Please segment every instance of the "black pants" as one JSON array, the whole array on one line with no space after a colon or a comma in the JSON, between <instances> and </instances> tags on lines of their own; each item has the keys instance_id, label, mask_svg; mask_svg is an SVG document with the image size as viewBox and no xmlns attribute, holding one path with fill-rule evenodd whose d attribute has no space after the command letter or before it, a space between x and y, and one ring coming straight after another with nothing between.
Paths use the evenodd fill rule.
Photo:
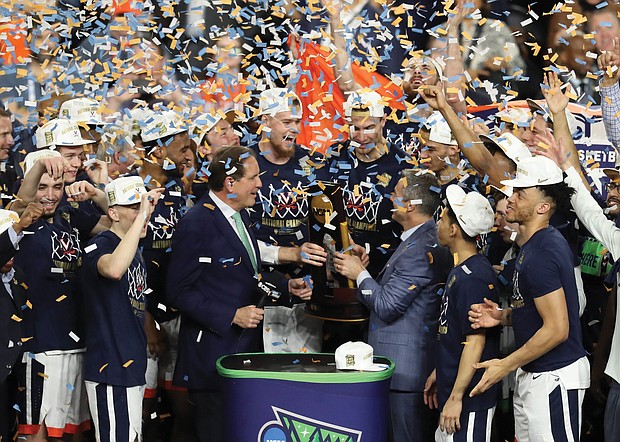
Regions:
<instances>
[{"instance_id":1,"label":"black pants","mask_svg":"<svg viewBox=\"0 0 620 442\"><path fill-rule=\"evenodd\" d=\"M13 408L16 403L17 383L13 372L4 382L0 383L0 441L11 441L16 431L16 410Z\"/></svg>"},{"instance_id":2,"label":"black pants","mask_svg":"<svg viewBox=\"0 0 620 442\"><path fill-rule=\"evenodd\" d=\"M196 430L200 442L224 442L224 423L223 402L222 393L217 391L189 390L189 400L193 406L193 413Z\"/></svg>"}]
</instances>

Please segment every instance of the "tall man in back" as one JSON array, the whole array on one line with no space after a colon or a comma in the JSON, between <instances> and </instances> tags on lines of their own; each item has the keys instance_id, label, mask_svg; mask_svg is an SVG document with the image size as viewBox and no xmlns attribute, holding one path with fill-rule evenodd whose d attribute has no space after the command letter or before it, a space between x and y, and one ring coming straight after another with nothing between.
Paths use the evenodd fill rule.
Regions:
<instances>
[{"instance_id":1,"label":"tall man in back","mask_svg":"<svg viewBox=\"0 0 620 442\"><path fill-rule=\"evenodd\" d=\"M514 189L506 210L506 221L519 223L519 237L522 244L515 267L511 308L501 310L496 303L486 299L484 304L474 304L469 314L473 328L512 324L517 350L503 359L493 359L474 365L486 370L477 386L471 391L470 397L483 392L516 369L516 383L514 397L515 432L518 442L549 440L578 441L580 436L581 408L585 391L590 382L589 365L582 343L577 290L569 245L559 232L548 223L555 210L565 210L570 204L570 198L573 192L563 180L562 171L548 158L537 156L524 159L518 163L516 178L500 182Z\"/></svg>"},{"instance_id":2,"label":"tall man in back","mask_svg":"<svg viewBox=\"0 0 620 442\"><path fill-rule=\"evenodd\" d=\"M394 208L392 217L404 228L400 244L376 279L366 270L357 256L340 254L335 255L336 270L348 278L357 281L359 298L371 311L368 340L377 354L384 355L394 360L396 367L391 383L390 399L391 415L391 441L396 442L418 441L423 442L431 440L429 424L430 420L425 418L423 394L426 379L433 369L435 341L437 335L440 303L439 289L444 285L451 267L450 253L438 244L436 227L433 216L440 203L437 179L429 173L406 170L397 185L391 198Z\"/></svg>"}]
</instances>

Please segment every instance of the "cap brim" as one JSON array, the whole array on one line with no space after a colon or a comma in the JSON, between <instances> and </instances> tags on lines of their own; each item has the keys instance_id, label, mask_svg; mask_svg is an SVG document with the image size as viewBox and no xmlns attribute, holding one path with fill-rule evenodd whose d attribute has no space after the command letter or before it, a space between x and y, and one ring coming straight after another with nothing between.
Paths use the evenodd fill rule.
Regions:
<instances>
[{"instance_id":1,"label":"cap brim","mask_svg":"<svg viewBox=\"0 0 620 442\"><path fill-rule=\"evenodd\" d=\"M489 151L494 152L499 150L500 151L502 150L500 146L490 137L486 135L483 134L479 136L479 137L483 144Z\"/></svg>"},{"instance_id":2,"label":"cap brim","mask_svg":"<svg viewBox=\"0 0 620 442\"><path fill-rule=\"evenodd\" d=\"M501 188L494 185L490 185L490 187L501 193L507 197L510 197L512 194L513 193L512 188L511 186L505 186L501 187Z\"/></svg>"},{"instance_id":3,"label":"cap brim","mask_svg":"<svg viewBox=\"0 0 620 442\"><path fill-rule=\"evenodd\" d=\"M545 115L548 113L542 106L535 101L529 98L526 101L531 111L536 112L543 113L541 114Z\"/></svg>"},{"instance_id":4,"label":"cap brim","mask_svg":"<svg viewBox=\"0 0 620 442\"><path fill-rule=\"evenodd\" d=\"M618 169L612 168L603 168L602 170L603 172L610 180L615 181L619 179L620 177L620 172Z\"/></svg>"},{"instance_id":5,"label":"cap brim","mask_svg":"<svg viewBox=\"0 0 620 442\"><path fill-rule=\"evenodd\" d=\"M521 181L517 179L512 179L514 180L504 180L500 181L500 185L501 184L508 187L515 188L523 188L534 187L537 185L527 182Z\"/></svg>"},{"instance_id":6,"label":"cap brim","mask_svg":"<svg viewBox=\"0 0 620 442\"><path fill-rule=\"evenodd\" d=\"M229 109L224 111L223 111L225 116L224 119L231 125L236 122L237 118L237 111L234 109Z\"/></svg>"}]
</instances>

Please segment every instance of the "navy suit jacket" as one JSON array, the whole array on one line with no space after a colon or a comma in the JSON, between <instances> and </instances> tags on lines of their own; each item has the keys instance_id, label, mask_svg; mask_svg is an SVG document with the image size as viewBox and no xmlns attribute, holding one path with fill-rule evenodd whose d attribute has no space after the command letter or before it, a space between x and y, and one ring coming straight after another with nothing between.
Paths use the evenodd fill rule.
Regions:
<instances>
[{"instance_id":1,"label":"navy suit jacket","mask_svg":"<svg viewBox=\"0 0 620 442\"><path fill-rule=\"evenodd\" d=\"M257 328L244 330L232 323L237 308L258 304L261 297L257 288L257 279L247 252L231 225L207 193L196 204L181 220L177 226L173 240L172 252L168 272L166 294L171 306L179 310L182 317L178 345L178 355L174 378L174 385L196 390L219 390L219 383L215 362L223 355L245 352L262 352L262 328L260 323ZM258 246L249 226L248 231L258 256ZM242 211L242 217L247 227L249 223L249 217L246 211ZM278 289L285 292L285 287L281 285Z\"/></svg>"},{"instance_id":2,"label":"navy suit jacket","mask_svg":"<svg viewBox=\"0 0 620 442\"><path fill-rule=\"evenodd\" d=\"M23 350L21 338L24 336L20 322L24 314L22 308L26 303L26 298L25 287L21 284L25 281L21 269L15 268L15 274L10 284L12 297L7 291L3 283L0 280L0 383L3 383L12 371L19 359ZM0 268L17 253L9 237L8 231L4 231L0 236ZM12 341L12 345L8 344Z\"/></svg>"},{"instance_id":3,"label":"navy suit jacket","mask_svg":"<svg viewBox=\"0 0 620 442\"><path fill-rule=\"evenodd\" d=\"M400 244L376 280L368 278L361 282L357 296L371 311L369 327L369 344L374 348L374 354L389 357L395 362L395 372L391 382L391 389L412 392L422 392L427 378L435 366L435 350L441 297L439 293L445 282L452 265L452 261L449 251L438 244L435 222L431 220L422 225L408 238Z\"/></svg>"}]
</instances>

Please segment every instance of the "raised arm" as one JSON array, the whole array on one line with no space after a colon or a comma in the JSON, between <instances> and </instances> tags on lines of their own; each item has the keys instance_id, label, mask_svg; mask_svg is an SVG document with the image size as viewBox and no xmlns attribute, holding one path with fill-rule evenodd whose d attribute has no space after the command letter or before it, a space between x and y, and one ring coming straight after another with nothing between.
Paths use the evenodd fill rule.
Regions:
<instances>
[{"instance_id":1,"label":"raised arm","mask_svg":"<svg viewBox=\"0 0 620 442\"><path fill-rule=\"evenodd\" d=\"M345 35L345 29L340 17L342 9L342 4L341 0L321 0L321 2L328 12L330 23L330 30L335 51L334 64L334 72L337 84L342 92L352 92L361 89L361 86L355 82Z\"/></svg>"},{"instance_id":2,"label":"raised arm","mask_svg":"<svg viewBox=\"0 0 620 442\"><path fill-rule=\"evenodd\" d=\"M467 108L464 99L464 85L466 81L464 74L464 67L463 58L459 41L459 32L460 26L467 12L464 5L465 0L457 0L454 11L449 11L450 13L447 24L447 44L444 75L447 79L445 90L448 102L458 116L467 114Z\"/></svg>"},{"instance_id":3,"label":"raised arm","mask_svg":"<svg viewBox=\"0 0 620 442\"><path fill-rule=\"evenodd\" d=\"M116 248L113 253L101 256L97 262L97 269L99 274L109 279L120 280L129 268L135 256L143 229L144 229L163 190L164 189L155 189L146 194L142 195L139 212L131 226L122 239Z\"/></svg>"},{"instance_id":4,"label":"raised arm","mask_svg":"<svg viewBox=\"0 0 620 442\"><path fill-rule=\"evenodd\" d=\"M10 209L17 212L20 216L29 203L34 202L42 176L46 173L56 181L61 179L66 169L66 161L61 156L41 159L36 161L32 167L24 177L23 181L17 194L17 199L11 203Z\"/></svg>"},{"instance_id":5,"label":"raised arm","mask_svg":"<svg viewBox=\"0 0 620 442\"><path fill-rule=\"evenodd\" d=\"M567 184L576 190L571 199L571 203L579 219L590 233L606 247L611 253L615 261L620 258L620 229L616 227L614 222L607 219L603 211L591 194L589 189L585 187L579 174L568 159L567 153L563 146L563 140L556 142L548 132L539 137L544 143L548 144L548 148L537 153L551 159L566 172L567 176L565 180Z\"/></svg>"},{"instance_id":6,"label":"raised arm","mask_svg":"<svg viewBox=\"0 0 620 442\"><path fill-rule=\"evenodd\" d=\"M428 85L420 88L420 94L432 109L439 110L450 127L462 153L467 159L475 170L482 176L488 175L488 182L498 187L502 187L500 181L509 178L509 171L500 165L496 159L467 125L461 120L453 109L448 104L445 98L443 84L441 83L436 86L432 86Z\"/></svg>"},{"instance_id":7,"label":"raised arm","mask_svg":"<svg viewBox=\"0 0 620 442\"><path fill-rule=\"evenodd\" d=\"M573 141L566 114L566 108L569 102L569 98L562 90L562 83L556 73L551 71L546 74L544 78L544 84L541 90L553 119L553 132L555 140L562 140L567 152L570 164L578 171L585 186L590 189L589 184L581 171L581 165L579 161L579 154Z\"/></svg>"},{"instance_id":8,"label":"raised arm","mask_svg":"<svg viewBox=\"0 0 620 442\"><path fill-rule=\"evenodd\" d=\"M620 146L620 86L618 83L620 79L620 38L616 37L613 41L613 51L604 51L598 58L597 62L599 69L603 72L599 82L600 88L602 117L607 137L617 150Z\"/></svg>"}]
</instances>

